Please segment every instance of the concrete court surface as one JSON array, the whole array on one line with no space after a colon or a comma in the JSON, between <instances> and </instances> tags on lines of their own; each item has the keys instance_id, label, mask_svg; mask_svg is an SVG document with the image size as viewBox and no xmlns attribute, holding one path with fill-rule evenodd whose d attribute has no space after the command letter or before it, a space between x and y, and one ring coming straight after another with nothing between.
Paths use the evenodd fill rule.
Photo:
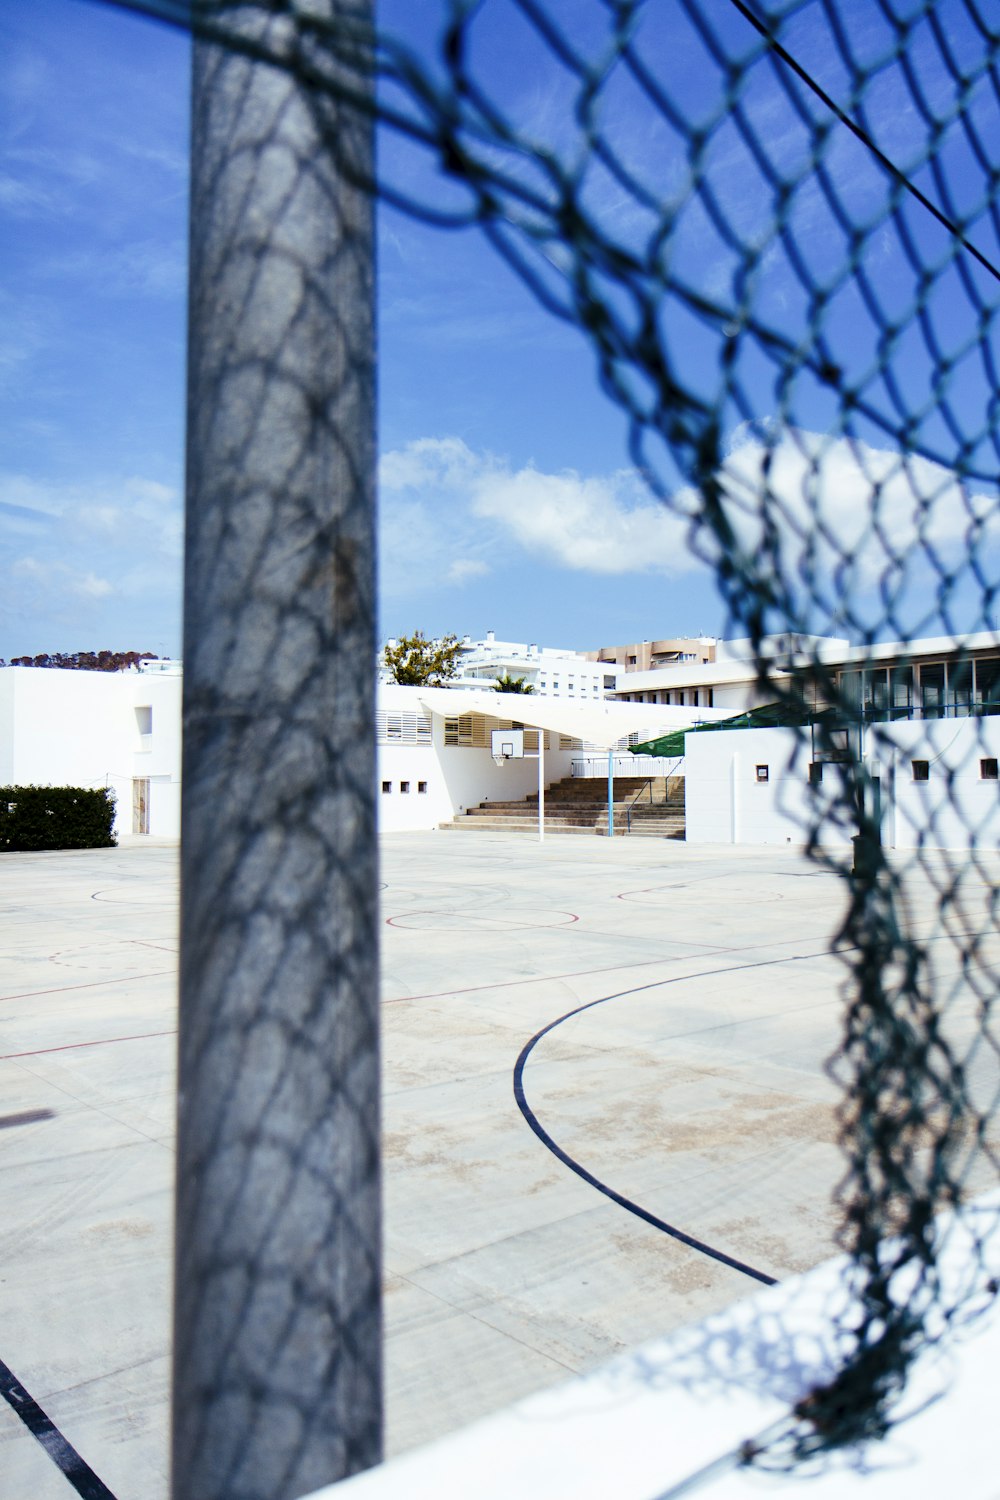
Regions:
<instances>
[{"instance_id":1,"label":"concrete court surface","mask_svg":"<svg viewBox=\"0 0 1000 1500\"><path fill-rule=\"evenodd\" d=\"M750 1268L780 1279L831 1254L836 1218L829 1201L841 1168L823 1059L837 1044L841 966L826 950L842 899L836 877L817 871L791 849L694 849L672 841L551 837L542 848L525 836L438 833L387 836L382 843L388 1449L399 1452L753 1291L760 1283L645 1222L571 1169L572 1161L613 1192ZM3 856L0 1027L0 1359L119 1500L165 1498L176 946L177 847L137 839L115 850ZM0 1401L0 1500L59 1500L73 1490L7 1403ZM530 1128L515 1099L512 1075L525 1044L565 1016L532 1046L523 1067L523 1101L551 1145Z\"/></svg>"}]
</instances>

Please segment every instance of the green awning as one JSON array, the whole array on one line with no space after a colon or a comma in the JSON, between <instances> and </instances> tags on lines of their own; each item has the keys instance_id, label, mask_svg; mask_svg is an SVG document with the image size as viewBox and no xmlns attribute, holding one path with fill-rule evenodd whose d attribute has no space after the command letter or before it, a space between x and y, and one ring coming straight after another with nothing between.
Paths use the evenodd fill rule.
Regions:
<instances>
[{"instance_id":1,"label":"green awning","mask_svg":"<svg viewBox=\"0 0 1000 1500\"><path fill-rule=\"evenodd\" d=\"M804 727L827 718L832 710L818 710L805 704L771 703L736 715L731 718L698 724L684 730L677 730L649 741L630 747L633 754L643 754L673 758L684 756L685 735L693 733L779 727Z\"/></svg>"}]
</instances>

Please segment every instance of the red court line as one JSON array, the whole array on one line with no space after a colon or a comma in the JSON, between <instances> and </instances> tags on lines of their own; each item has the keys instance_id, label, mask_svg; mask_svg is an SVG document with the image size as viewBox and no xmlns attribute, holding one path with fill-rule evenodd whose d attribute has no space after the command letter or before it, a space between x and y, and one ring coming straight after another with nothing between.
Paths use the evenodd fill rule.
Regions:
<instances>
[{"instance_id":1,"label":"red court line","mask_svg":"<svg viewBox=\"0 0 1000 1500\"><path fill-rule=\"evenodd\" d=\"M404 919L415 916L450 916L467 920L471 925L476 919L485 920L504 921L498 916L494 918L487 911L459 911L451 912L434 909L425 910L421 909L401 912L385 919L385 925L397 926ZM544 931L571 925L581 919L577 914L550 909L542 909L570 919L566 923L526 924L508 921L503 928L487 928L486 933L494 932L499 933L514 931ZM415 928L401 930L422 931L460 931L464 929ZM469 931L477 930L470 926Z\"/></svg>"},{"instance_id":2,"label":"red court line","mask_svg":"<svg viewBox=\"0 0 1000 1500\"><path fill-rule=\"evenodd\" d=\"M0 996L0 1002L10 1000L62 993L86 988L101 987L107 985L122 983L170 974L176 971L172 969L158 971L91 982L75 985L69 985L45 990Z\"/></svg>"},{"instance_id":3,"label":"red court line","mask_svg":"<svg viewBox=\"0 0 1000 1500\"><path fill-rule=\"evenodd\" d=\"M137 1034L131 1036L108 1038L29 1051L11 1054L0 1054L0 1060L12 1060L46 1054L89 1047L99 1046L115 1043L177 1035L176 1029L155 1033Z\"/></svg>"}]
</instances>

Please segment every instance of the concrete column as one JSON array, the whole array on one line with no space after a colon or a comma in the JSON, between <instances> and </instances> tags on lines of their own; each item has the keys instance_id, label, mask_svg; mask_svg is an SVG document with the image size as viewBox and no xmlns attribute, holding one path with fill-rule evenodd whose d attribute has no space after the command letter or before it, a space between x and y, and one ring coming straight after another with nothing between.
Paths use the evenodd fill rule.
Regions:
<instances>
[{"instance_id":1,"label":"concrete column","mask_svg":"<svg viewBox=\"0 0 1000 1500\"><path fill-rule=\"evenodd\" d=\"M545 772L544 768L545 746L545 729L539 728L537 732L538 736L538 788L539 810L539 843L543 842L545 834L545 806L544 802L545 786Z\"/></svg>"},{"instance_id":2,"label":"concrete column","mask_svg":"<svg viewBox=\"0 0 1000 1500\"><path fill-rule=\"evenodd\" d=\"M615 832L614 821L614 749L608 749L608 770L607 777L608 799L608 836L613 837Z\"/></svg>"},{"instance_id":3,"label":"concrete column","mask_svg":"<svg viewBox=\"0 0 1000 1500\"><path fill-rule=\"evenodd\" d=\"M741 759L739 754L735 753L731 756L730 779L730 807L731 829L731 843L735 845L740 842L740 804L742 796L742 788L740 780L741 772Z\"/></svg>"},{"instance_id":4,"label":"concrete column","mask_svg":"<svg viewBox=\"0 0 1000 1500\"><path fill-rule=\"evenodd\" d=\"M291 74L200 42L194 59L185 629L182 931L174 1400L173 1491L178 1500L288 1500L378 1462L381 1451L381 1343L374 704L373 476L374 460L373 205L345 181L344 161L364 177L372 172L370 123L327 102L321 131L313 100ZM227 21L280 48L295 42L287 20L246 4ZM314 16L368 15L367 0L312 0Z\"/></svg>"}]
</instances>

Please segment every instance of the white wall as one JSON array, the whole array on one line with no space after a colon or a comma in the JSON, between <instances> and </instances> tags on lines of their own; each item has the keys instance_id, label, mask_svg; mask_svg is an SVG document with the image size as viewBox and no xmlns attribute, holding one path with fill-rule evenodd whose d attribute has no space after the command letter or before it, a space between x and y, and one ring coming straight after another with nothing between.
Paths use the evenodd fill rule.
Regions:
<instances>
[{"instance_id":1,"label":"white wall","mask_svg":"<svg viewBox=\"0 0 1000 1500\"><path fill-rule=\"evenodd\" d=\"M686 736L684 769L685 781L686 838L689 843L803 843L816 816L817 801L808 784L809 736L788 728L707 732ZM842 842L853 830L831 830L831 841ZM757 780L757 766L767 766L767 781Z\"/></svg>"},{"instance_id":2,"label":"white wall","mask_svg":"<svg viewBox=\"0 0 1000 1500\"><path fill-rule=\"evenodd\" d=\"M1000 848L1000 782L980 778L980 759L1000 759L1000 719L992 717L899 722L868 731L868 754L881 775L884 816L883 840L898 848L915 848L922 841L925 846L954 849L969 848L974 833L976 845L985 850ZM915 759L929 761L927 782L914 781L912 763Z\"/></svg>"},{"instance_id":3,"label":"white wall","mask_svg":"<svg viewBox=\"0 0 1000 1500\"><path fill-rule=\"evenodd\" d=\"M758 706L764 699L754 684L742 682L728 682L713 686L713 709L724 710L733 715L745 712L750 708Z\"/></svg>"},{"instance_id":4,"label":"white wall","mask_svg":"<svg viewBox=\"0 0 1000 1500\"><path fill-rule=\"evenodd\" d=\"M444 746L444 718L434 715L431 746L378 745L377 790L380 832L392 832L434 828L484 801L518 800L538 790L538 762L534 759L513 760L498 768L489 750L458 746ZM547 750L545 754L545 782L547 786L571 773L572 752ZM409 782L409 793L400 791L402 782ZM421 780L428 785L423 794L418 789ZM382 783L390 782L389 792L382 792Z\"/></svg>"},{"instance_id":5,"label":"white wall","mask_svg":"<svg viewBox=\"0 0 1000 1500\"><path fill-rule=\"evenodd\" d=\"M827 847L846 846L855 830L849 808L840 797L841 777L836 766L824 765L822 786L809 786L810 731L764 729L699 733L687 737L685 762L686 834L688 843L802 843L811 825L820 824L820 838ZM906 721L870 727L866 732L865 757L871 772L880 776L884 845L901 849L925 847L961 849L969 847L974 833L979 848L996 850L1000 844L1000 782L980 777L981 759L1000 759L1000 718ZM913 760L929 761L929 781L913 780ZM757 765L768 766L768 781L757 781Z\"/></svg>"},{"instance_id":6,"label":"white wall","mask_svg":"<svg viewBox=\"0 0 1000 1500\"><path fill-rule=\"evenodd\" d=\"M115 828L118 833L131 833L133 778L149 778L150 834L179 836L180 787L181 677L17 667L0 669L0 770L5 784L110 786L117 796ZM135 708L152 709L152 733L141 734Z\"/></svg>"},{"instance_id":7,"label":"white wall","mask_svg":"<svg viewBox=\"0 0 1000 1500\"><path fill-rule=\"evenodd\" d=\"M149 833L154 836L180 837L180 821L182 694L182 679L181 675L122 674L123 686L128 689L132 719L128 733L134 737L131 764L131 777L149 777ZM152 711L152 734L147 738L139 734L135 709L148 706ZM119 828L127 833L131 828L131 784L126 799L119 802Z\"/></svg>"},{"instance_id":8,"label":"white wall","mask_svg":"<svg viewBox=\"0 0 1000 1500\"><path fill-rule=\"evenodd\" d=\"M14 784L13 770L14 758L14 721L15 673L13 669L0 669L0 786Z\"/></svg>"}]
</instances>

